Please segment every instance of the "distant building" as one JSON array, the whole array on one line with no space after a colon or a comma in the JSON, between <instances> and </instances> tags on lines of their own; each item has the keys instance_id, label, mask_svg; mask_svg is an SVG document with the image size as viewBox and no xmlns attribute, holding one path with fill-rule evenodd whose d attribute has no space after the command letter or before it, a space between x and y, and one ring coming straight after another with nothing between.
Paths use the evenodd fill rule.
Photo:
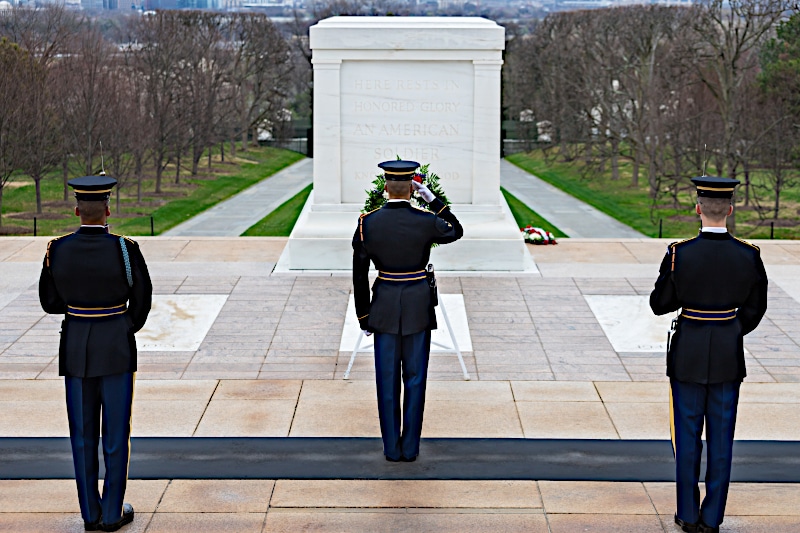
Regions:
<instances>
[{"instance_id":1,"label":"distant building","mask_svg":"<svg viewBox=\"0 0 800 533\"><path fill-rule=\"evenodd\" d=\"M119 0L76 0L72 2L71 3L69 0L65 1L65 5L70 6L74 4L75 7L79 7L88 10L100 10L98 9L114 10L119 9Z\"/></svg>"}]
</instances>

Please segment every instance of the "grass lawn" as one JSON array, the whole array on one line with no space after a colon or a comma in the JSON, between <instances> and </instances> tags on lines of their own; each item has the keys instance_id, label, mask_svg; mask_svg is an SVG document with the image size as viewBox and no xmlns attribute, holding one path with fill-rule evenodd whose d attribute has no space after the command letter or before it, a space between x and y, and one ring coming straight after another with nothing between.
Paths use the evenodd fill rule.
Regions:
<instances>
[{"instance_id":1,"label":"grass lawn","mask_svg":"<svg viewBox=\"0 0 800 533\"><path fill-rule=\"evenodd\" d=\"M519 227L522 228L529 225L541 228L552 233L556 238L567 237L562 231L542 217L507 191L501 187L501 191L504 196L515 219Z\"/></svg>"},{"instance_id":2,"label":"grass lawn","mask_svg":"<svg viewBox=\"0 0 800 533\"><path fill-rule=\"evenodd\" d=\"M281 205L276 209L244 232L241 236L289 236L313 187L313 183L292 198Z\"/></svg>"},{"instance_id":3,"label":"grass lawn","mask_svg":"<svg viewBox=\"0 0 800 533\"><path fill-rule=\"evenodd\" d=\"M129 179L120 185L120 212L116 212L116 197L111 197L110 231L127 235L150 235L150 216L154 217L155 234L159 234L266 178L285 167L303 158L302 154L276 148L255 146L245 151L239 151L233 161L227 153L223 163L218 155L212 156L212 167L208 167L206 158L202 158L198 176L192 177L187 169L182 169L179 183L175 183L176 168L169 165L162 176L162 193L155 193L155 178L152 168L146 168L142 183L143 195L141 202L137 202L135 180ZM73 215L74 201L71 195L67 201L63 201L63 187L60 172L42 180L43 214L35 214L35 192L32 180L24 176L13 177L4 191L3 206L3 232L7 234L33 234L33 218L37 217L38 235L61 235L75 230L80 221ZM80 172L71 172L70 177L78 176Z\"/></svg>"},{"instance_id":4,"label":"grass lawn","mask_svg":"<svg viewBox=\"0 0 800 533\"><path fill-rule=\"evenodd\" d=\"M507 160L553 185L650 237L658 237L659 220L663 220L663 237L676 238L686 238L697 234L700 219L694 213L694 198L690 192L680 194L681 206L677 209L670 206L654 206L649 194L646 175L640 174L640 187L631 187L631 166L629 161L620 161L620 179L615 181L610 179L610 168L606 173L588 178L582 175L582 162L574 161L567 163L560 160L546 160L541 150L510 155ZM774 229L774 238L800 239L800 188L794 187L784 191L781 197L782 208ZM740 238L770 238L770 225L768 221L760 221L755 209L743 205L743 193L741 185L737 190L736 233ZM762 183L765 177L755 172L751 179L753 183ZM761 202L769 202L768 198L764 197Z\"/></svg>"}]
</instances>

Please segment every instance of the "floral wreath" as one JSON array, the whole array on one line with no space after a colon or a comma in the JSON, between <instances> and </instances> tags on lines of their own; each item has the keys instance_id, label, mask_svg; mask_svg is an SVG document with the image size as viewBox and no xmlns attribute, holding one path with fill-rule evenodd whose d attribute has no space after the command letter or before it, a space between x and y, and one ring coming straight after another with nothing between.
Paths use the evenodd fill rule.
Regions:
<instances>
[{"instance_id":1,"label":"floral wreath","mask_svg":"<svg viewBox=\"0 0 800 533\"><path fill-rule=\"evenodd\" d=\"M361 213L367 213L380 208L387 202L388 196L385 192L384 188L386 182L384 174L378 174L372 184L372 189L364 191L368 194ZM425 164L420 167L413 177L413 180L423 184L439 199L447 206L451 204L444 192L439 181L441 179L434 173L429 171L429 164ZM429 203L424 200L416 191L413 191L411 199L412 204L425 209L430 210Z\"/></svg>"},{"instance_id":2,"label":"floral wreath","mask_svg":"<svg viewBox=\"0 0 800 533\"><path fill-rule=\"evenodd\" d=\"M556 239L553 233L547 231L542 228L534 227L529 225L521 229L525 242L533 244L557 244Z\"/></svg>"}]
</instances>

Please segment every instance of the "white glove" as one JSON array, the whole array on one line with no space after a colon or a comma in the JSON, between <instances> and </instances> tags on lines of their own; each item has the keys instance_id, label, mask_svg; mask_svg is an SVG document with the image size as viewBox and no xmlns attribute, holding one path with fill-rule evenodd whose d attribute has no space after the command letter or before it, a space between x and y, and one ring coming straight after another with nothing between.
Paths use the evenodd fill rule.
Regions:
<instances>
[{"instance_id":1,"label":"white glove","mask_svg":"<svg viewBox=\"0 0 800 533\"><path fill-rule=\"evenodd\" d=\"M412 180L412 186L417 193L428 203L432 202L436 197L424 184Z\"/></svg>"},{"instance_id":2,"label":"white glove","mask_svg":"<svg viewBox=\"0 0 800 533\"><path fill-rule=\"evenodd\" d=\"M362 332L363 332L365 336L371 336L372 334L373 333L366 330L362 330Z\"/></svg>"}]
</instances>

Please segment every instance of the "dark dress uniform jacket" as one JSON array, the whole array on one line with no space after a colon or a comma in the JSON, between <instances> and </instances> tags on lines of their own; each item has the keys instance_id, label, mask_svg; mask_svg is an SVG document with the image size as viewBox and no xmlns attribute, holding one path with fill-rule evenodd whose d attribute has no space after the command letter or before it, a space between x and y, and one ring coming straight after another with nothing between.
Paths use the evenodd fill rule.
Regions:
<instances>
[{"instance_id":1,"label":"dark dress uniform jacket","mask_svg":"<svg viewBox=\"0 0 800 533\"><path fill-rule=\"evenodd\" d=\"M151 307L152 285L146 265L137 243L129 239L125 239L130 261L133 286L129 288L119 236L107 233L103 227L82 227L76 232L49 242L39 284L40 302L46 313L66 315L62 327L59 351L59 375L85 378L137 371L137 355L134 333L143 327ZM80 318L67 314L67 306L87 308L111 307L128 302L126 313L99 318Z\"/></svg>"},{"instance_id":2,"label":"dark dress uniform jacket","mask_svg":"<svg viewBox=\"0 0 800 533\"><path fill-rule=\"evenodd\" d=\"M416 272L425 269L429 261L431 244L446 244L457 240L463 236L462 226L450 210L437 198L430 203L431 212L413 207L409 202L388 202L378 210L362 215L353 238L353 278L355 307L362 329L384 333L408 335L435 327L430 289L425 279L407 282L386 281L378 278L372 286L373 296L370 304L368 273L371 260L379 271L394 273Z\"/></svg>"},{"instance_id":3,"label":"dark dress uniform jacket","mask_svg":"<svg viewBox=\"0 0 800 533\"><path fill-rule=\"evenodd\" d=\"M765 313L767 306L767 278L758 247L724 233L701 232L697 237L670 245L660 267L660 273L650 297L650 305L655 314L662 315L681 308L705 311L722 311L737 309L735 319L725 321L693 320L680 316L667 356L667 375L679 381L702 384L709 384L743 380L746 374L743 349L743 336L755 329Z\"/></svg>"}]
</instances>

